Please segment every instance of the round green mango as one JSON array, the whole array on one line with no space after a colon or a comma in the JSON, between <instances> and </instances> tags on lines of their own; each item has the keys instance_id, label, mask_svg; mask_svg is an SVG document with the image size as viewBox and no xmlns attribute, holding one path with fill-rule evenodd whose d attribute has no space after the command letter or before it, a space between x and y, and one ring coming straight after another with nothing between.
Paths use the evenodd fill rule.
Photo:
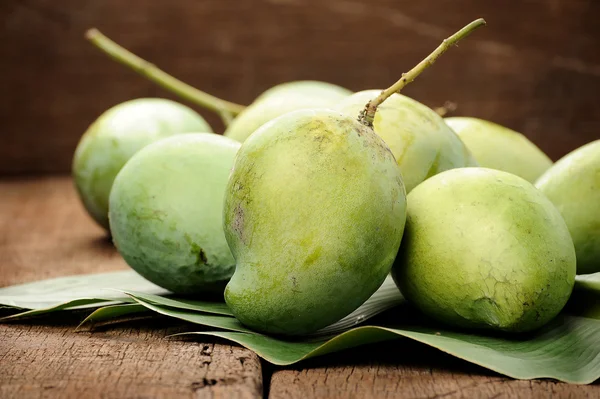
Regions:
<instances>
[{"instance_id":1,"label":"round green mango","mask_svg":"<svg viewBox=\"0 0 600 399\"><path fill-rule=\"evenodd\" d=\"M421 182L436 174L449 169L478 165L466 147L454 132L445 124L443 120L436 112L424 105L410 98L400 94L394 94L378 107L373 124L375 132L385 141L392 151L402 172L407 192L409 192ZM364 108L366 104L380 94L382 90L367 90L356 93L337 104L335 109L352 116L358 115Z\"/></svg>"},{"instance_id":2,"label":"round green mango","mask_svg":"<svg viewBox=\"0 0 600 399\"><path fill-rule=\"evenodd\" d=\"M562 158L544 174L539 179L535 184L537 188L543 192L558 209L562 215L568 227L575 246L577 258L577 274L584 274L600 272L600 140L596 140L577 149Z\"/></svg>"},{"instance_id":3,"label":"round green mango","mask_svg":"<svg viewBox=\"0 0 600 399\"><path fill-rule=\"evenodd\" d=\"M352 118L331 110L309 109L288 113L264 125L245 141L238 153L226 191L224 214L225 235L237 263L236 270L225 291L225 300L236 317L244 324L258 331L290 335L310 333L339 320L357 308L377 290L389 272L402 237L406 214L405 190L400 171L390 150L375 133Z\"/></svg>"},{"instance_id":4,"label":"round green mango","mask_svg":"<svg viewBox=\"0 0 600 399\"><path fill-rule=\"evenodd\" d=\"M110 192L115 176L132 155L147 145L162 138L181 133L194 132L212 132L211 128L201 116L188 107L170 100L157 98L141 98L119 104L106 111L89 127L80 140L75 152L72 167L72 173L79 196L87 211L98 224L108 230L108 202Z\"/></svg>"},{"instance_id":5,"label":"round green mango","mask_svg":"<svg viewBox=\"0 0 600 399\"><path fill-rule=\"evenodd\" d=\"M446 123L455 131L471 152L480 166L505 171L517 175L532 183L552 165L551 159L522 134L492 122L470 117L451 117L444 119Z\"/></svg>"},{"instance_id":6,"label":"round green mango","mask_svg":"<svg viewBox=\"0 0 600 399\"><path fill-rule=\"evenodd\" d=\"M225 285L235 269L235 262L227 244L222 227L223 202L227 180L240 144L224 137L209 133L189 133L166 138L149 145L134 155L117 175L110 195L109 212L110 228L116 247L127 263L144 278L175 293L190 295L222 293Z\"/></svg>"},{"instance_id":7,"label":"round green mango","mask_svg":"<svg viewBox=\"0 0 600 399\"><path fill-rule=\"evenodd\" d=\"M277 117L289 112L301 109L316 108L326 108L331 107L342 99L348 96L351 92L341 87L323 82L301 81L285 83L274 87L266 91L238 115L227 128L224 135L243 143L250 135L265 123Z\"/></svg>"},{"instance_id":8,"label":"round green mango","mask_svg":"<svg viewBox=\"0 0 600 399\"><path fill-rule=\"evenodd\" d=\"M257 102L275 96L300 95L309 96L322 101L329 101L333 104L352 94L352 91L340 86L326 82L309 80L305 80L301 81L293 81L279 84L267 90L257 97L254 102Z\"/></svg>"},{"instance_id":9,"label":"round green mango","mask_svg":"<svg viewBox=\"0 0 600 399\"><path fill-rule=\"evenodd\" d=\"M545 324L557 315L565 305L573 289L576 264L574 247L566 225L559 212L545 196L524 179L509 173L485 168L462 168L441 173L418 186L407 196L408 212L404 238L393 268L393 278L405 297L427 315L453 326L520 332L533 330Z\"/></svg>"}]
</instances>

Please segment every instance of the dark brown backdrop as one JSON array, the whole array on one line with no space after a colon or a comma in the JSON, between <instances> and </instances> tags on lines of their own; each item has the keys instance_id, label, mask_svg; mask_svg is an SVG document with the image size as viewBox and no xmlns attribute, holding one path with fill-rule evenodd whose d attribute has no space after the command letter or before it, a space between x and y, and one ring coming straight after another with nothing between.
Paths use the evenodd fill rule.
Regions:
<instances>
[{"instance_id":1,"label":"dark brown backdrop","mask_svg":"<svg viewBox=\"0 0 600 399\"><path fill-rule=\"evenodd\" d=\"M84 30L92 26L181 79L221 97L246 104L265 88L287 80L304 79L327 80L356 90L386 86L435 47L441 39L476 17L485 17L489 24L447 55L405 92L432 107L451 100L460 104L456 114L483 117L524 132L554 159L586 142L600 137L600 112L596 112L600 86L600 2L596 0L422 0L418 1L374 0L255 0L165 1L155 0L0 0L0 173L68 172L73 151L80 135L103 110L127 99L145 96L166 96L170 95L105 57L83 39ZM214 117L209 120L220 129Z\"/></svg>"}]
</instances>

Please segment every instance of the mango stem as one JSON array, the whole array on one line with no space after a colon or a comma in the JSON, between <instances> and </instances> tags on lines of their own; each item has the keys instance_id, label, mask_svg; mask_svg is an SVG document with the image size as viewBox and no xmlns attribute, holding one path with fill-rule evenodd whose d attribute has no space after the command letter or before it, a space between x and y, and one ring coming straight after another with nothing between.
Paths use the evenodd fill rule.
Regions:
<instances>
[{"instance_id":1,"label":"mango stem","mask_svg":"<svg viewBox=\"0 0 600 399\"><path fill-rule=\"evenodd\" d=\"M219 114L227 126L232 117L238 115L246 106L226 101L199 90L190 85L179 80L163 71L151 63L130 52L101 33L98 29L92 28L87 31L85 36L89 41L106 54L118 62L126 66L160 86L189 101L202 107L215 112Z\"/></svg>"},{"instance_id":2,"label":"mango stem","mask_svg":"<svg viewBox=\"0 0 600 399\"><path fill-rule=\"evenodd\" d=\"M485 20L481 18L470 23L454 34L443 41L434 51L418 64L409 71L403 74L399 80L387 89L383 91L374 99L368 102L365 107L361 112L358 118L359 122L369 127L373 126L374 117L378 107L388 98L393 94L401 91L404 87L410 83L426 69L432 65L438 58L450 48L455 45L461 40L478 28L486 24Z\"/></svg>"}]
</instances>

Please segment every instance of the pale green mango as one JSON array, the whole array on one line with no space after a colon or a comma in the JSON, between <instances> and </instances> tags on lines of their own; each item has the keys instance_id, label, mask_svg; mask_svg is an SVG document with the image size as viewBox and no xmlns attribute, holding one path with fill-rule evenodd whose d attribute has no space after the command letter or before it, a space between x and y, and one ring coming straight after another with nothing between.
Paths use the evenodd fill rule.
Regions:
<instances>
[{"instance_id":1,"label":"pale green mango","mask_svg":"<svg viewBox=\"0 0 600 399\"><path fill-rule=\"evenodd\" d=\"M258 331L288 335L310 333L337 321L354 310L373 294L384 280L396 255L403 231L406 210L405 191L401 175L390 150L375 133L352 118L331 110L311 109L289 113L264 125L245 141L238 153L226 192L224 215L225 234L238 266L225 291L225 300L236 317L244 324Z\"/></svg>"},{"instance_id":2,"label":"pale green mango","mask_svg":"<svg viewBox=\"0 0 600 399\"><path fill-rule=\"evenodd\" d=\"M88 212L97 223L108 230L108 204L110 192L115 176L131 156L147 145L162 138L181 133L194 132L212 132L211 128L201 116L188 107L170 100L155 98L142 98L121 103L104 112L88 129L81 138L75 152L72 167L72 173L79 196Z\"/></svg>"},{"instance_id":3,"label":"pale green mango","mask_svg":"<svg viewBox=\"0 0 600 399\"><path fill-rule=\"evenodd\" d=\"M568 227L576 249L578 274L584 274L600 272L600 140L596 140L577 149L563 157L543 175L539 179L535 185L540 190L553 202L562 215Z\"/></svg>"},{"instance_id":4,"label":"pale green mango","mask_svg":"<svg viewBox=\"0 0 600 399\"><path fill-rule=\"evenodd\" d=\"M410 98L400 94L394 94L378 107L373 124L375 132L384 140L393 152L402 173L407 192L409 192L420 183L426 179L445 170L469 166L477 166L476 162L463 143L436 112L424 105ZM368 102L380 94L382 90L367 90L356 93L340 102L335 109L352 116L358 115L365 107Z\"/></svg>"},{"instance_id":5,"label":"pale green mango","mask_svg":"<svg viewBox=\"0 0 600 399\"><path fill-rule=\"evenodd\" d=\"M227 128L224 135L243 143L253 132L267 122L286 113L300 109L317 108L327 108L331 107L350 94L350 91L341 87L324 82L306 81L284 83L276 86L266 91L238 115Z\"/></svg>"},{"instance_id":6,"label":"pale green mango","mask_svg":"<svg viewBox=\"0 0 600 399\"><path fill-rule=\"evenodd\" d=\"M517 175L532 183L548 169L552 166L552 160L533 143L522 134L492 122L470 117L451 117L444 119L446 123L455 131L471 152L480 166L505 171Z\"/></svg>"},{"instance_id":7,"label":"pale green mango","mask_svg":"<svg viewBox=\"0 0 600 399\"><path fill-rule=\"evenodd\" d=\"M574 246L565 223L558 211L544 195L526 180L506 172L483 168L464 168L444 172L425 181L408 195L408 211L405 235L393 268L393 277L406 298L429 316L451 325L467 328L481 328L517 332L534 330L554 318L565 305L573 289L576 265Z\"/></svg>"},{"instance_id":8,"label":"pale green mango","mask_svg":"<svg viewBox=\"0 0 600 399\"><path fill-rule=\"evenodd\" d=\"M110 196L109 211L110 227L114 242L118 250L128 264L141 275L150 281L175 293L197 295L212 293L222 293L225 285L235 269L235 262L227 244L222 227L223 202L227 180L240 144L224 137L209 133L191 133L170 137L151 144L138 152L129 160L116 177Z\"/></svg>"},{"instance_id":9,"label":"pale green mango","mask_svg":"<svg viewBox=\"0 0 600 399\"><path fill-rule=\"evenodd\" d=\"M279 84L267 90L257 97L254 102L257 102L273 96L302 95L312 97L319 101L329 101L333 104L352 94L352 91L340 86L326 82L309 80L305 80L301 81L293 81Z\"/></svg>"}]
</instances>

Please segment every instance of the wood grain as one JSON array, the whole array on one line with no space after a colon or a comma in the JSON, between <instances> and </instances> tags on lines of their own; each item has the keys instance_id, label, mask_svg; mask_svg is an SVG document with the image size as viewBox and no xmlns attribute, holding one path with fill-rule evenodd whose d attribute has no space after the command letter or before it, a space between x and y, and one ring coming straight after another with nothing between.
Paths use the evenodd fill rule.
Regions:
<instances>
[{"instance_id":1,"label":"wood grain","mask_svg":"<svg viewBox=\"0 0 600 399\"><path fill-rule=\"evenodd\" d=\"M255 354L239 347L222 343L169 340L166 335L199 328L167 319L139 321L116 325L91 332L74 332L74 327L83 317L77 314L72 316L57 316L23 324L0 324L0 398L52 397L69 398L161 398L184 397L247 398L262 397L263 381L261 363ZM399 339L392 345L374 345L361 347L309 361L284 369L267 367L268 396L272 398L461 398L484 398L517 397L532 398L565 397L600 397L600 385L578 386L549 381L517 381L498 375L425 346ZM28 179L0 179L0 286L62 275L119 269L126 267L102 231L87 216L78 202L70 179L62 177Z\"/></svg>"},{"instance_id":2,"label":"wood grain","mask_svg":"<svg viewBox=\"0 0 600 399\"><path fill-rule=\"evenodd\" d=\"M190 329L169 321L169 328L148 322L116 327L93 333L74 333L72 325L0 325L0 398L53 397L62 398L262 398L262 388L260 363L255 355L242 348L210 343L176 341L165 338L166 335Z\"/></svg>"},{"instance_id":3,"label":"wood grain","mask_svg":"<svg viewBox=\"0 0 600 399\"><path fill-rule=\"evenodd\" d=\"M0 179L0 251L1 257L0 286L8 285L66 275L116 270L129 268L116 251L106 232L95 224L85 211L78 199L70 177L47 177L34 179Z\"/></svg>"},{"instance_id":4,"label":"wood grain","mask_svg":"<svg viewBox=\"0 0 600 399\"><path fill-rule=\"evenodd\" d=\"M61 398L192 398L196 397L227 398L262 398L262 372L259 358L248 350L224 344L179 341L165 338L169 334L199 328L165 319L115 326L91 333L74 332L75 327L84 315L47 317L27 324L0 324L0 398L54 397ZM101 229L96 227L78 202L70 178L46 178L40 179L0 181L0 286L65 275L115 270L127 267Z\"/></svg>"},{"instance_id":5,"label":"wood grain","mask_svg":"<svg viewBox=\"0 0 600 399\"><path fill-rule=\"evenodd\" d=\"M264 89L281 82L298 79L321 79L357 90L387 86L430 51L446 36L476 17L485 17L489 25L443 57L434 67L406 89L406 93L434 108L449 100L458 103L457 115L471 115L498 122L526 134L554 159L584 143L600 137L600 113L596 112L600 80L600 23L600 2L593 0L507 0L500 3L474 0L374 0L368 3L356 0L250 0L242 2L230 0L160 2L151 0L138 0L132 4L116 0L5 0L0 3L0 92L0 130L3 144L0 148L0 173L68 172L72 154L82 132L102 111L115 104L134 97L167 96L165 92L103 56L82 39L85 29L95 25L109 36L187 82L222 97L247 104Z\"/></svg>"},{"instance_id":6,"label":"wood grain","mask_svg":"<svg viewBox=\"0 0 600 399\"><path fill-rule=\"evenodd\" d=\"M595 398L600 397L600 385L573 385L545 380L524 381L507 378L450 356L424 345L417 345L407 340L398 340L391 344L380 344L361 347L312 361L304 366L275 371L270 379L270 399L355 398L443 398L447 399L462 398Z\"/></svg>"}]
</instances>

